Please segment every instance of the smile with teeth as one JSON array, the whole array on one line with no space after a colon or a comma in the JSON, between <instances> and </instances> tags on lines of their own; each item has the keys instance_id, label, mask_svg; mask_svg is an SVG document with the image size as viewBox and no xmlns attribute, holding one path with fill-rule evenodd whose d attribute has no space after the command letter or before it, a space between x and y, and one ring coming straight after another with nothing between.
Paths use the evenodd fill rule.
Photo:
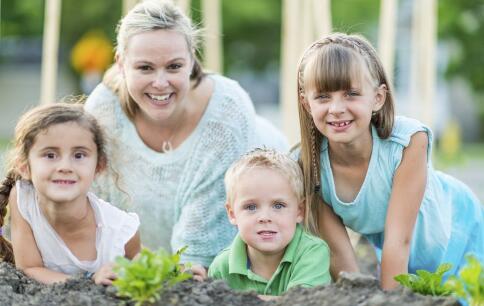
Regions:
<instances>
[{"instance_id":1,"label":"smile with teeth","mask_svg":"<svg viewBox=\"0 0 484 306\"><path fill-rule=\"evenodd\" d=\"M350 121L341 121L339 122L329 122L329 126L330 125L338 127L342 127L346 126L352 122Z\"/></svg>"},{"instance_id":2,"label":"smile with teeth","mask_svg":"<svg viewBox=\"0 0 484 306\"><path fill-rule=\"evenodd\" d=\"M257 234L262 236L265 237L270 237L276 234L276 232L275 231L271 231L267 230L265 231L261 231L257 232Z\"/></svg>"},{"instance_id":3,"label":"smile with teeth","mask_svg":"<svg viewBox=\"0 0 484 306\"><path fill-rule=\"evenodd\" d=\"M156 101L164 101L168 100L168 99L171 95L172 94L156 95L152 94L148 94L148 96L152 99Z\"/></svg>"},{"instance_id":4,"label":"smile with teeth","mask_svg":"<svg viewBox=\"0 0 484 306\"><path fill-rule=\"evenodd\" d=\"M57 179L59 180L53 180L53 183L57 184L66 185L73 184L76 182L73 180L63 180Z\"/></svg>"}]
</instances>

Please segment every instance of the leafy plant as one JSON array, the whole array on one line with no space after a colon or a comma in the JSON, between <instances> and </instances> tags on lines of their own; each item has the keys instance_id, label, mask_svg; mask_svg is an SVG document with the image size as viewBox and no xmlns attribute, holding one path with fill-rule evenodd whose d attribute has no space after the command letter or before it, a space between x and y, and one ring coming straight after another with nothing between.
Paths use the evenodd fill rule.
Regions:
<instances>
[{"instance_id":1,"label":"leafy plant","mask_svg":"<svg viewBox=\"0 0 484 306\"><path fill-rule=\"evenodd\" d=\"M117 288L119 296L127 297L136 302L136 306L141 305L146 302L153 303L160 298L160 294L164 289L184 280L191 278L192 275L181 271L181 266L179 263L181 253L185 252L186 246L175 254L171 255L163 249L159 249L157 252L153 252L148 249L144 248L137 257L131 261L123 257L117 257L114 272L117 273L117 278L112 284Z\"/></svg>"},{"instance_id":2,"label":"leafy plant","mask_svg":"<svg viewBox=\"0 0 484 306\"><path fill-rule=\"evenodd\" d=\"M450 276L445 285L453 291L457 297L464 299L470 306L484 306L484 267L474 255L466 255L467 265L460 269L459 274L458 272L459 277L454 276Z\"/></svg>"},{"instance_id":3,"label":"leafy plant","mask_svg":"<svg viewBox=\"0 0 484 306\"><path fill-rule=\"evenodd\" d=\"M403 274L397 275L394 279L402 285L409 288L413 291L424 295L443 296L450 295L452 292L446 286L442 284L442 279L444 274L451 269L452 265L449 263L445 263L440 265L434 273L424 270L417 270L416 274Z\"/></svg>"}]
</instances>

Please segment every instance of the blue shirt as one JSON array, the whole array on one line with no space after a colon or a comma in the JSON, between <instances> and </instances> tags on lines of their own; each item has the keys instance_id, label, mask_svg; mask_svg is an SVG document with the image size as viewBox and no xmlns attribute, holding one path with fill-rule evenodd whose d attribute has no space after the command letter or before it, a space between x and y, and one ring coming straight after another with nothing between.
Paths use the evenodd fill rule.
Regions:
<instances>
[{"instance_id":1,"label":"blue shirt","mask_svg":"<svg viewBox=\"0 0 484 306\"><path fill-rule=\"evenodd\" d=\"M427 152L428 168L427 184L414 229L411 245L408 270L413 274L418 268L433 271L442 263L447 262L453 263L453 267L449 274L456 274L460 267L466 263L464 256L467 252L472 252L479 257L482 262L484 258L484 209L476 197L466 185L452 177L435 170L431 164L432 131L417 120L403 117L397 117L390 137L382 140L377 134L376 129L372 127L373 144L371 157L365 179L354 201L350 203L343 202L337 196L328 153L328 143L325 137L323 141L320 155L321 163L321 176L322 188L321 192L324 200L342 220L345 225L355 231L362 234L372 242L377 250L377 255L381 260L381 251L384 239L384 229L389 201L392 190L393 177L402 159L403 151L410 143L411 136L420 131L426 132L429 139L429 144Z\"/></svg>"}]
</instances>

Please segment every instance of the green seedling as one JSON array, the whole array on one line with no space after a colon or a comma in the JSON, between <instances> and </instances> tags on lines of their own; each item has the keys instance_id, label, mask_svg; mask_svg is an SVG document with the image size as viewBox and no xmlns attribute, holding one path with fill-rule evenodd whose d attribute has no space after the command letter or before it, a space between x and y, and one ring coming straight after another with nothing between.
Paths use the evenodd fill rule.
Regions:
<instances>
[{"instance_id":1,"label":"green seedling","mask_svg":"<svg viewBox=\"0 0 484 306\"><path fill-rule=\"evenodd\" d=\"M394 279L398 282L405 287L409 288L413 291L425 295L442 296L446 296L451 294L451 290L446 286L442 284L442 279L444 274L451 269L452 265L449 263L445 263L440 265L434 273L424 270L417 270L416 274L403 274L397 275Z\"/></svg>"},{"instance_id":2,"label":"green seedling","mask_svg":"<svg viewBox=\"0 0 484 306\"><path fill-rule=\"evenodd\" d=\"M467 265L461 268L458 274L459 277L453 276L449 277L445 285L451 289L457 297L461 298L466 301L469 306L484 306L484 267L474 255L467 255L466 257Z\"/></svg>"},{"instance_id":3,"label":"green seedling","mask_svg":"<svg viewBox=\"0 0 484 306\"><path fill-rule=\"evenodd\" d=\"M123 257L117 257L113 271L117 274L117 278L112 284L118 289L118 296L127 297L136 302L136 306L139 306L146 302L153 303L159 299L161 294L164 289L184 280L191 278L192 275L181 271L181 266L179 263L181 253L185 252L186 246L173 255L160 248L157 252L153 252L145 248L131 261Z\"/></svg>"}]
</instances>

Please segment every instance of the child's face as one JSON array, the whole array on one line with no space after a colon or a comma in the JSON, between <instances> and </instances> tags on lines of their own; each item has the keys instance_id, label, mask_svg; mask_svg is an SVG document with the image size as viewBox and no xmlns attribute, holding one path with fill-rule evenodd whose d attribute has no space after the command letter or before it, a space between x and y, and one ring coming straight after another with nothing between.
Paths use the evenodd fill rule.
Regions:
<instances>
[{"instance_id":1,"label":"child's face","mask_svg":"<svg viewBox=\"0 0 484 306\"><path fill-rule=\"evenodd\" d=\"M98 159L97 147L93 139L93 135L89 130L74 122L51 125L47 130L41 132L36 136L35 141L28 155L28 165L23 168L23 178L31 180L38 194L40 203L68 203L85 200L88 191L95 176Z\"/></svg>"},{"instance_id":2,"label":"child's face","mask_svg":"<svg viewBox=\"0 0 484 306\"><path fill-rule=\"evenodd\" d=\"M372 85L369 80L362 80L359 82L352 82L353 86L350 90L342 90L331 92L320 92L313 88L306 88L304 95L304 105L306 109L311 115L317 129L332 143L354 144L359 141L366 141L371 134L369 127L373 111L377 111L384 105L386 87L383 85L375 89Z\"/></svg>"},{"instance_id":3,"label":"child's face","mask_svg":"<svg viewBox=\"0 0 484 306\"><path fill-rule=\"evenodd\" d=\"M302 205L298 200L287 178L283 176L276 170L259 167L249 170L241 176L236 185L233 202L226 205L228 215L230 222L238 227L239 233L243 241L247 244L249 256L256 253L263 255L282 255L293 237L297 223L301 222L303 218Z\"/></svg>"}]
</instances>

